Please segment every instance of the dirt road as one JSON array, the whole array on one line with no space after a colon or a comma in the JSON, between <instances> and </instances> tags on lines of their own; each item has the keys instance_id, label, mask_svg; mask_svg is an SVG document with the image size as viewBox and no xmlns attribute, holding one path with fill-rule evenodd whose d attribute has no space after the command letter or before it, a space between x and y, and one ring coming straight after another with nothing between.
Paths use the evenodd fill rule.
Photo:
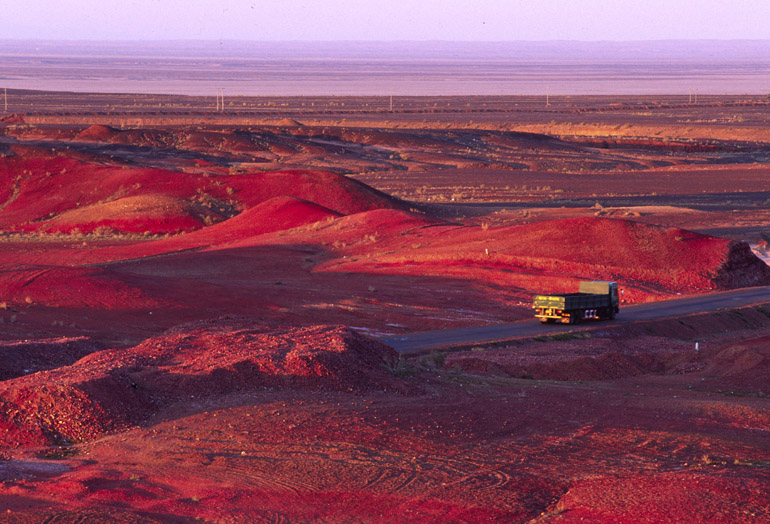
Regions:
<instances>
[{"instance_id":1,"label":"dirt road","mask_svg":"<svg viewBox=\"0 0 770 524\"><path fill-rule=\"evenodd\" d=\"M630 306L622 308L618 319L612 322L590 322L579 326L543 324L535 319L517 322L466 328L419 332L405 335L383 337L379 339L401 353L409 354L420 353L431 349L459 345L480 344L509 339L570 331L583 331L631 322L654 320L725 309L731 309L770 301L770 287L754 287L725 292L721 292Z\"/></svg>"}]
</instances>

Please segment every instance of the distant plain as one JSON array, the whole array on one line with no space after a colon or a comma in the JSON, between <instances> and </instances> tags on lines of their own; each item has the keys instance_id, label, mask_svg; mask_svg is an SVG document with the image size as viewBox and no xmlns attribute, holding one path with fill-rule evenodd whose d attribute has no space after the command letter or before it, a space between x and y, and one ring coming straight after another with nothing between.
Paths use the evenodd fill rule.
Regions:
<instances>
[{"instance_id":1,"label":"distant plain","mask_svg":"<svg viewBox=\"0 0 770 524\"><path fill-rule=\"evenodd\" d=\"M0 40L0 87L62 91L210 95L224 87L226 95L279 96L337 95L342 96L387 95L392 91L396 96L492 95L615 95L642 94L754 94L770 92L770 43L764 41L711 42L707 41L614 42L505 42L477 43L427 42L321 42L255 43L231 41L209 42L61 42Z\"/></svg>"}]
</instances>

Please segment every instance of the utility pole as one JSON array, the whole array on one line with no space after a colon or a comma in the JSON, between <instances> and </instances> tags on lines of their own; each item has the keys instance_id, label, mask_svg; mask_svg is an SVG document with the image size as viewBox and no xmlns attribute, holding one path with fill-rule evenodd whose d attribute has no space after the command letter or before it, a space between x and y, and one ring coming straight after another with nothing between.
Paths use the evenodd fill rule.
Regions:
<instances>
[{"instance_id":1,"label":"utility pole","mask_svg":"<svg viewBox=\"0 0 770 524\"><path fill-rule=\"evenodd\" d=\"M547 85L546 94L546 107L550 107L549 97L550 87L551 86Z\"/></svg>"},{"instance_id":2,"label":"utility pole","mask_svg":"<svg viewBox=\"0 0 770 524\"><path fill-rule=\"evenodd\" d=\"M393 90L391 87L390 94L390 111L392 114L393 110Z\"/></svg>"},{"instance_id":3,"label":"utility pole","mask_svg":"<svg viewBox=\"0 0 770 524\"><path fill-rule=\"evenodd\" d=\"M4 88L4 112L7 112L8 110L7 92L7 88L8 87Z\"/></svg>"},{"instance_id":4,"label":"utility pole","mask_svg":"<svg viewBox=\"0 0 770 524\"><path fill-rule=\"evenodd\" d=\"M220 112L224 111L224 88L217 88L216 101L216 112Z\"/></svg>"},{"instance_id":5,"label":"utility pole","mask_svg":"<svg viewBox=\"0 0 770 524\"><path fill-rule=\"evenodd\" d=\"M692 104L692 89L690 89L689 92L689 97L688 104Z\"/></svg>"}]
</instances>

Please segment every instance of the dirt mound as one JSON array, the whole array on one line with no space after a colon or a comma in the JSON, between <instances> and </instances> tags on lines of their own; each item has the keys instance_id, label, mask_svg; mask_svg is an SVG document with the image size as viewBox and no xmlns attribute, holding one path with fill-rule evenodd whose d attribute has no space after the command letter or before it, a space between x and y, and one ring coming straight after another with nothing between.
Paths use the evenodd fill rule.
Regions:
<instances>
[{"instance_id":1,"label":"dirt mound","mask_svg":"<svg viewBox=\"0 0 770 524\"><path fill-rule=\"evenodd\" d=\"M112 141L116 135L120 133L119 130L106 125L94 124L76 135L76 139L81 140L108 142Z\"/></svg>"},{"instance_id":2,"label":"dirt mound","mask_svg":"<svg viewBox=\"0 0 770 524\"><path fill-rule=\"evenodd\" d=\"M276 197L257 205L230 219L205 229L186 236L186 240L203 241L203 237L207 238L205 242L214 245L245 239L262 234L289 229L316 222L329 218L338 218L340 214L324 207L307 201L291 197Z\"/></svg>"},{"instance_id":3,"label":"dirt mound","mask_svg":"<svg viewBox=\"0 0 770 524\"><path fill-rule=\"evenodd\" d=\"M375 209L388 208L406 209L407 205L358 181L334 173L315 171L280 171L230 176L227 183L236 190L239 199L245 207L251 207L278 196L288 196L314 203L344 215L354 214Z\"/></svg>"},{"instance_id":4,"label":"dirt mound","mask_svg":"<svg viewBox=\"0 0 770 524\"><path fill-rule=\"evenodd\" d=\"M277 124L276 125L284 127L300 127L304 124L302 124L296 120L289 118L284 118L275 123Z\"/></svg>"},{"instance_id":5,"label":"dirt mound","mask_svg":"<svg viewBox=\"0 0 770 524\"><path fill-rule=\"evenodd\" d=\"M138 353L162 354L153 368L131 375L140 387L170 396L185 395L204 396L213 393L225 393L255 387L355 391L398 388L398 381L386 372L386 367L397 360L397 355L387 346L347 328L326 326L303 328L290 328L273 330L254 328L241 320L221 326L205 322L186 327L180 332L153 339L135 348Z\"/></svg>"},{"instance_id":6,"label":"dirt mound","mask_svg":"<svg viewBox=\"0 0 770 524\"><path fill-rule=\"evenodd\" d=\"M536 223L500 231L496 236L503 251L517 256L516 260L527 268L552 273L583 275L590 279L613 280L670 291L685 292L719 288L726 289L751 284L770 283L770 269L754 256L747 245L676 228L666 228L620 219L582 217ZM570 288L553 291L573 291L573 283ZM511 238L505 238L507 232Z\"/></svg>"},{"instance_id":7,"label":"dirt mound","mask_svg":"<svg viewBox=\"0 0 770 524\"><path fill-rule=\"evenodd\" d=\"M188 231L199 229L212 220L221 220L221 216L189 201L160 195L138 195L69 210L50 220L20 226L15 230L54 233L71 233L76 231L84 234L103 231L115 231L129 233L141 233L162 234Z\"/></svg>"},{"instance_id":8,"label":"dirt mound","mask_svg":"<svg viewBox=\"0 0 770 524\"><path fill-rule=\"evenodd\" d=\"M247 319L222 320L189 325L126 350L107 350L91 353L70 366L0 382L0 444L10 447L34 443L60 443L91 439L99 435L140 423L166 403L178 400L268 388L281 388L337 391L400 390L402 383L387 371L395 365L398 356L388 346L346 328L321 326L317 327L273 329L252 326Z\"/></svg>"},{"instance_id":9,"label":"dirt mound","mask_svg":"<svg viewBox=\"0 0 770 524\"><path fill-rule=\"evenodd\" d=\"M8 448L24 445L65 444L75 441L88 440L111 431L125 429L153 413L152 399L132 388L130 381L119 373L90 372L76 365L17 378L0 383L0 428L5 429L4 435L0 435L0 444Z\"/></svg>"},{"instance_id":10,"label":"dirt mound","mask_svg":"<svg viewBox=\"0 0 770 524\"><path fill-rule=\"evenodd\" d=\"M71 364L88 354L105 349L100 343L86 337L69 338L45 339L27 341L0 342L0 381L30 374Z\"/></svg>"},{"instance_id":11,"label":"dirt mound","mask_svg":"<svg viewBox=\"0 0 770 524\"><path fill-rule=\"evenodd\" d=\"M742 343L718 349L716 353L708 358L708 365L703 372L703 377L699 385L703 387L715 388L741 394L766 396L770 395L770 348L768 344L770 337L762 337L762 338L744 341Z\"/></svg>"},{"instance_id":12,"label":"dirt mound","mask_svg":"<svg viewBox=\"0 0 770 524\"><path fill-rule=\"evenodd\" d=\"M395 241L401 247L406 239L410 239L412 234L416 234L433 226L446 225L447 223L422 214L393 209L378 209L339 218L331 227L298 234L295 238L304 243L316 243L329 244L340 253L354 254L369 253L373 246L389 250ZM350 265L347 256L342 259L338 258L316 266L315 270L320 271L338 266L353 267L358 264ZM369 267L364 263L364 267Z\"/></svg>"}]
</instances>

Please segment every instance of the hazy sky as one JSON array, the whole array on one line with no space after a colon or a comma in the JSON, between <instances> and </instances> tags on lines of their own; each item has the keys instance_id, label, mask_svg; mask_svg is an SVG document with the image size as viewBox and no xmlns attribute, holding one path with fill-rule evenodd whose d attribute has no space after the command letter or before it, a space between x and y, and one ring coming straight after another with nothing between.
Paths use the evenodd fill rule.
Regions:
<instances>
[{"instance_id":1,"label":"hazy sky","mask_svg":"<svg viewBox=\"0 0 770 524\"><path fill-rule=\"evenodd\" d=\"M207 39L270 40L466 40L487 41L526 40L638 40L661 39L770 39L770 0L0 0L0 38L21 39L116 40Z\"/></svg>"}]
</instances>

